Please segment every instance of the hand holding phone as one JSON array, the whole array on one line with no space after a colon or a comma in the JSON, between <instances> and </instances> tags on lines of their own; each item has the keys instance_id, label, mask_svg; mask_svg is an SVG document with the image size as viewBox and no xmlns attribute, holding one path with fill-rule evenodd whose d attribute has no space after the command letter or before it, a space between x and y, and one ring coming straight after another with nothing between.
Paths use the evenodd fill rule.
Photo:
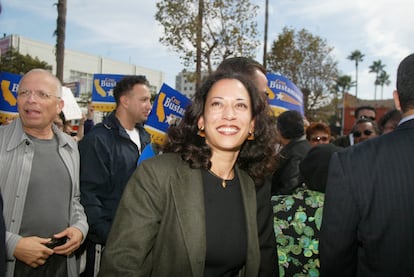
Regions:
<instances>
[{"instance_id":1,"label":"hand holding phone","mask_svg":"<svg viewBox=\"0 0 414 277\"><path fill-rule=\"evenodd\" d=\"M68 238L68 237L64 236L66 237L58 238L52 237L50 241L44 245L46 246L51 249L52 249L58 246L65 244Z\"/></svg>"}]
</instances>

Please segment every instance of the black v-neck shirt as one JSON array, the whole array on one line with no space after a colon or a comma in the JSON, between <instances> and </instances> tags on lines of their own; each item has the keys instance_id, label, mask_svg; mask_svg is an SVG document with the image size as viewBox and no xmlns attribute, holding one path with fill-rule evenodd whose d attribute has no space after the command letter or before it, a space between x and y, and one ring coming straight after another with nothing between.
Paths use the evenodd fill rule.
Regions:
<instances>
[{"instance_id":1,"label":"black v-neck shirt","mask_svg":"<svg viewBox=\"0 0 414 277\"><path fill-rule=\"evenodd\" d=\"M206 229L206 244L205 277L228 276L236 276L238 272L244 265L246 261L247 245L247 240L246 221L239 179L236 174L233 180L226 180L226 188L222 188L222 179L215 176L206 170L202 170L204 193Z\"/></svg>"}]
</instances>

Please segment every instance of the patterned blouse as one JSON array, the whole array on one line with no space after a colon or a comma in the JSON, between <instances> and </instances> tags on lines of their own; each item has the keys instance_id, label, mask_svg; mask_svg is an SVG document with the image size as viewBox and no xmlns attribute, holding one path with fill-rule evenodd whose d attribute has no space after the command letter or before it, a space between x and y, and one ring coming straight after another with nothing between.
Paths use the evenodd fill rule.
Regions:
<instances>
[{"instance_id":1,"label":"patterned blouse","mask_svg":"<svg viewBox=\"0 0 414 277\"><path fill-rule=\"evenodd\" d=\"M280 276L292 276L296 277L305 276L319 276L319 270L320 266L319 259L319 251L318 247L319 241L319 234L322 218L322 210L324 199L324 193L313 191L303 187L299 187L292 195L278 195L272 197L272 201L274 216L274 228L276 237L278 254Z\"/></svg>"}]
</instances>

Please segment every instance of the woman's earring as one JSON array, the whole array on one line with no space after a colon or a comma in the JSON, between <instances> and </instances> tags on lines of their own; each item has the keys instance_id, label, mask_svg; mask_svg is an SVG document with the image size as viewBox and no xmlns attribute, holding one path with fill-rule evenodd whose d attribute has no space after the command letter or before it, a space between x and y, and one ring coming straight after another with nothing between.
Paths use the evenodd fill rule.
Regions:
<instances>
[{"instance_id":1,"label":"woman's earring","mask_svg":"<svg viewBox=\"0 0 414 277\"><path fill-rule=\"evenodd\" d=\"M247 140L250 140L251 141L255 139L254 134L254 130L250 131L249 132L249 136L248 134Z\"/></svg>"},{"instance_id":2,"label":"woman's earring","mask_svg":"<svg viewBox=\"0 0 414 277\"><path fill-rule=\"evenodd\" d=\"M201 137L205 137L204 127L199 127L199 129L197 133L197 135Z\"/></svg>"}]
</instances>

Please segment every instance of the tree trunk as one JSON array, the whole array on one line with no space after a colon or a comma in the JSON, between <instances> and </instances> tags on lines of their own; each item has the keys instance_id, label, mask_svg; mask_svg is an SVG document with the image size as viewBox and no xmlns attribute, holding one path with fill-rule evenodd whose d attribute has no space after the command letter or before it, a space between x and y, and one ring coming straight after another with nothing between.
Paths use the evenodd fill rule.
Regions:
<instances>
[{"instance_id":1,"label":"tree trunk","mask_svg":"<svg viewBox=\"0 0 414 277\"><path fill-rule=\"evenodd\" d=\"M356 85L355 96L358 101L358 62L356 62Z\"/></svg>"},{"instance_id":2,"label":"tree trunk","mask_svg":"<svg viewBox=\"0 0 414 277\"><path fill-rule=\"evenodd\" d=\"M58 14L57 20L56 39L56 77L63 83L64 60L65 46L65 38L66 20L67 4L67 0L58 0L57 6Z\"/></svg>"}]
</instances>

